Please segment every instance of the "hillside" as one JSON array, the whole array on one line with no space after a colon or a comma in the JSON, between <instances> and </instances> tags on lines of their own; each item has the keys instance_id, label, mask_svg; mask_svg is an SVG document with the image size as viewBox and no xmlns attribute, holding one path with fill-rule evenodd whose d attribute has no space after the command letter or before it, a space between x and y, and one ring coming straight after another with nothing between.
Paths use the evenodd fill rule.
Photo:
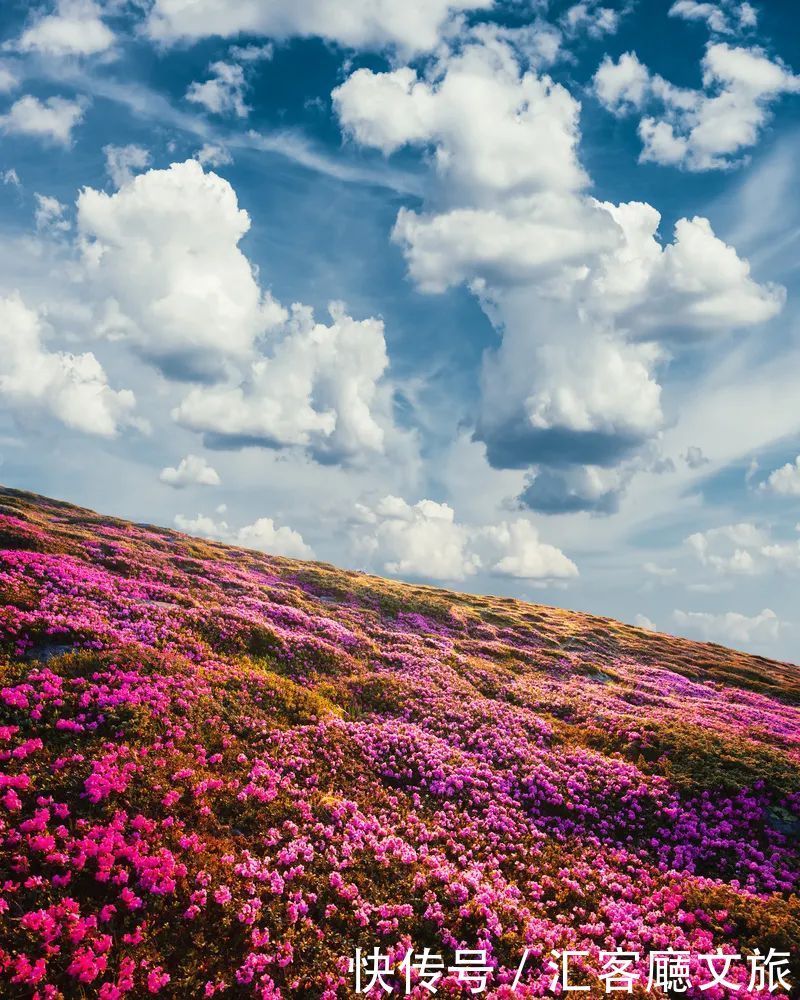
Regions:
<instances>
[{"instance_id":1,"label":"hillside","mask_svg":"<svg viewBox=\"0 0 800 1000\"><path fill-rule=\"evenodd\" d=\"M756 948L791 952L795 983L800 949L800 670L794 666L652 633L601 618L498 598L471 597L241 550L107 517L44 498L3 489L0 508L0 996L12 998L352 997L349 963L356 945L401 959L409 947L430 949L452 963L456 949L484 949L491 969L486 996L549 996L551 949L589 952L572 963L572 981L606 993L597 973L601 951L690 950L691 998L766 997L768 990L750 985L746 956ZM734 986L699 987L709 973L698 957L720 947L744 956L729 972ZM471 986L450 972L438 981L438 996L471 996ZM633 995L666 996L657 987L646 993L648 968L642 956ZM531 958L514 993L510 987L526 948ZM413 996L432 996L418 981Z\"/></svg>"}]
</instances>

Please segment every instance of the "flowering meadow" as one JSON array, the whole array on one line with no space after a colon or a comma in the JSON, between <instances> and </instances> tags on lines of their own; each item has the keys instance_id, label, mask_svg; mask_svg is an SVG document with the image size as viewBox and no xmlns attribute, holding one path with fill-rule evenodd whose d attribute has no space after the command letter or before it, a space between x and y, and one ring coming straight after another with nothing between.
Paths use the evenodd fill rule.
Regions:
<instances>
[{"instance_id":1,"label":"flowering meadow","mask_svg":"<svg viewBox=\"0 0 800 1000\"><path fill-rule=\"evenodd\" d=\"M399 964L410 947L452 957L458 949L482 949L491 968L485 997L552 996L551 952L579 951L570 980L601 995L597 957L604 951L688 950L700 982L699 954L789 951L795 984L800 978L800 669L789 665L655 634L605 619L504 599L466 596L246 551L101 516L55 501L0 490L0 995L4 998L335 998L355 995L349 963L356 948L379 948ZM673 995L713 999L776 996L750 983L744 963L723 984ZM469 996L469 986L450 973L438 982L438 997ZM647 990L644 962L633 996L668 996L669 991ZM527 948L530 964L512 991L518 961ZM419 982L410 995L433 995Z\"/></svg>"}]
</instances>

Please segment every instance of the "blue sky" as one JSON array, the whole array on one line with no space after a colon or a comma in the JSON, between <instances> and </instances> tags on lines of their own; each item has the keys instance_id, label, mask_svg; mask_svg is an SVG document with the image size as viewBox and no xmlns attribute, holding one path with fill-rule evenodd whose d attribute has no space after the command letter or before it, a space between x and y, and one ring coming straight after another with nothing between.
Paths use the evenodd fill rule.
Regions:
<instances>
[{"instance_id":1,"label":"blue sky","mask_svg":"<svg viewBox=\"0 0 800 1000\"><path fill-rule=\"evenodd\" d=\"M103 511L264 549L472 591L502 593L607 615L797 661L800 647L800 396L798 156L800 145L800 38L792 3L497 0L233 0L61 0L56 3L3 5L0 62L0 477L9 485L65 498Z\"/></svg>"}]
</instances>

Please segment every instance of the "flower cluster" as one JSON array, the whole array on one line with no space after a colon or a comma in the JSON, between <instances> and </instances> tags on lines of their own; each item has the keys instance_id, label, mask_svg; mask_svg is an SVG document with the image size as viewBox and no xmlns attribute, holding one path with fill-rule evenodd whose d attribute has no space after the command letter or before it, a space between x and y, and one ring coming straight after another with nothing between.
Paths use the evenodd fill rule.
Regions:
<instances>
[{"instance_id":1,"label":"flower cluster","mask_svg":"<svg viewBox=\"0 0 800 1000\"><path fill-rule=\"evenodd\" d=\"M572 981L604 991L596 970L608 952L742 955L723 985L683 994L715 1000L769 996L747 974L746 957L769 951L800 953L800 675L795 668L555 609L409 586L228 547L94 515L53 501L2 490L0 516L0 995L12 998L324 998L351 996L353 948L376 942L396 971L409 951L429 949L451 964L460 952L485 955L487 997L550 996L552 952L581 954ZM470 996L466 978L443 977L439 996ZM645 957L631 967L637 981L649 978ZM409 995L430 996L422 982ZM523 952L529 960L515 985Z\"/></svg>"}]
</instances>

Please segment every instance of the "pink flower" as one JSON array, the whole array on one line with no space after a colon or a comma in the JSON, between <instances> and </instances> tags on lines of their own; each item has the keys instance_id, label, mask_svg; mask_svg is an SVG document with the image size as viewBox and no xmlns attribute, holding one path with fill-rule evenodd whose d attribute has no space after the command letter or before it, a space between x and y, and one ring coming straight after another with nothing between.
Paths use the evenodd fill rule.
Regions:
<instances>
[{"instance_id":1,"label":"pink flower","mask_svg":"<svg viewBox=\"0 0 800 1000\"><path fill-rule=\"evenodd\" d=\"M142 907L143 903L140 897L139 897L129 888L126 886L119 892L119 899L128 910L134 911Z\"/></svg>"},{"instance_id":2,"label":"pink flower","mask_svg":"<svg viewBox=\"0 0 800 1000\"><path fill-rule=\"evenodd\" d=\"M162 966L156 966L148 973L147 980L147 986L149 993L154 994L158 993L162 988L170 982L170 975L162 970Z\"/></svg>"},{"instance_id":3,"label":"pink flower","mask_svg":"<svg viewBox=\"0 0 800 1000\"><path fill-rule=\"evenodd\" d=\"M5 807L10 811L17 811L21 808L22 804L21 800L14 789L10 787L0 799Z\"/></svg>"},{"instance_id":4,"label":"pink flower","mask_svg":"<svg viewBox=\"0 0 800 1000\"><path fill-rule=\"evenodd\" d=\"M230 902L232 898L231 890L225 885L223 885L213 892L213 898L219 905L223 906Z\"/></svg>"}]
</instances>

